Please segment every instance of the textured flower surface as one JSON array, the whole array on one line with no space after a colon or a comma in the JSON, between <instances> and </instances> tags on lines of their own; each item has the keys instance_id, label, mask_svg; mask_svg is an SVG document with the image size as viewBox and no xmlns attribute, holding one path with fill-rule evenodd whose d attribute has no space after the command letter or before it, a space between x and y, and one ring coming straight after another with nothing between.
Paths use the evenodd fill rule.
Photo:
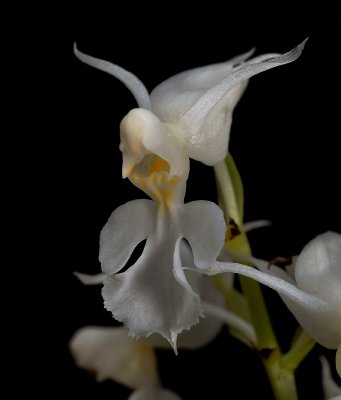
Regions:
<instances>
[{"instance_id":1,"label":"textured flower surface","mask_svg":"<svg viewBox=\"0 0 341 400\"><path fill-rule=\"evenodd\" d=\"M197 349L205 346L213 340L219 333L223 325L222 319L210 315L210 312L196 325L188 331L184 331L179 335L177 340L178 348L185 349ZM210 278L204 275L195 273L191 271L186 271L187 278L191 286L200 297L202 303L211 307L215 307L221 310L225 303L223 295L217 289ZM103 283L106 278L105 274L90 275L74 272L75 276L85 285L94 285ZM157 334L152 334L148 338L140 339L151 347L171 349L170 343L161 336ZM187 266L193 264L192 255L188 246L182 243L180 250L181 257ZM115 332L117 328L111 328Z\"/></svg>"},{"instance_id":2,"label":"textured flower surface","mask_svg":"<svg viewBox=\"0 0 341 400\"><path fill-rule=\"evenodd\" d=\"M293 276L274 265L269 270L269 264L256 259L250 259L261 271L242 265L238 266L224 265L224 263L216 263L215 267L211 269L211 273L218 273L224 271L236 272L252 278L276 290L298 321L308 334L325 347L335 349L340 347L341 339L341 235L333 232L327 232L318 236L308 243L297 258L293 271ZM340 360L339 349L337 357L338 368L340 369Z\"/></svg>"},{"instance_id":3,"label":"textured flower surface","mask_svg":"<svg viewBox=\"0 0 341 400\"><path fill-rule=\"evenodd\" d=\"M189 157L213 165L224 159L227 153L233 109L244 91L248 78L261 72L293 61L299 57L304 47L304 42L284 55L267 54L245 62L252 52L237 57L228 62L200 68L181 73L163 82L149 95L145 87L134 75L118 66L83 54L75 48L75 54L81 61L113 75L122 81L133 93L140 108L131 110L121 122L120 130L121 140L120 149L123 155L122 175L155 200L137 200L129 202L115 210L101 232L100 247L100 259L103 272L107 275L102 292L106 308L111 311L115 319L124 323L129 329L130 336L145 337L155 332L167 339L176 351L176 342L178 334L198 323L203 315L199 297L188 282L183 266L202 272L214 264L223 246L226 227L222 210L212 202L198 201L184 204L185 189L189 171ZM136 246L146 239L142 254L134 265L124 272L122 271ZM185 238L191 249L191 263L184 262L180 249Z\"/></svg>"},{"instance_id":4,"label":"textured flower surface","mask_svg":"<svg viewBox=\"0 0 341 400\"><path fill-rule=\"evenodd\" d=\"M225 62L189 70L178 74L164 81L153 90L150 95L139 79L131 73L114 64L83 54L75 46L75 54L82 62L113 75L124 83L136 98L139 107L153 112L165 126L168 134L176 137L182 144L184 150L189 157L209 165L214 165L223 160L227 154L233 110L244 92L249 78L262 72L291 62L297 59L302 53L306 40L291 51L282 55L276 54L265 54L246 61L252 55L253 51L245 53Z\"/></svg>"},{"instance_id":5,"label":"textured flower surface","mask_svg":"<svg viewBox=\"0 0 341 400\"><path fill-rule=\"evenodd\" d=\"M121 148L123 155L123 175L128 177L135 185L143 190L155 200L137 200L129 202L115 210L101 232L100 245L100 259L105 276L103 294L106 308L111 311L116 319L125 323L130 329L130 334L135 337L148 336L155 331L165 337L175 348L177 335L183 330L187 329L199 322L199 318L202 314L199 297L193 288L198 292L198 278L192 276L190 285L182 268L183 263L205 269L214 262L223 245L225 229L223 214L219 207L210 202L200 201L184 204L185 187L189 169L189 159L181 152L155 116L147 110L135 109L126 116L121 125ZM135 264L125 272L119 273L126 264L135 247L146 238L146 242L142 254ZM96 283L103 281L103 276L86 279ZM190 247L183 242L183 238L187 239Z\"/></svg>"},{"instance_id":6,"label":"textured flower surface","mask_svg":"<svg viewBox=\"0 0 341 400\"><path fill-rule=\"evenodd\" d=\"M125 323L130 329L130 334L136 337L147 336L154 332L161 333L175 348L177 335L182 331L198 323L201 313L199 296L192 289L182 268L185 262L181 256L181 239L186 238L192 248L194 263L189 265L205 268L212 264L218 255L224 240L225 224L221 210L215 204L201 201L186 204L174 203L169 208L165 203L170 201L167 193L167 199L160 203L147 200L135 200L116 209L103 229L101 235L100 258L103 270L107 275L102 292L106 308L111 311L116 319ZM142 254L135 264L125 272L119 273L137 244L147 238Z\"/></svg>"}]
</instances>

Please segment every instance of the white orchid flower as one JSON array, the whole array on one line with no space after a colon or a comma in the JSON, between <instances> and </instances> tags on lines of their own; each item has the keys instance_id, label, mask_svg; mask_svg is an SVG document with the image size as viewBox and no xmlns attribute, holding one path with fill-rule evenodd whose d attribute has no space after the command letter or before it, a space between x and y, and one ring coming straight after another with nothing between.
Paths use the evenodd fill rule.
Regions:
<instances>
[{"instance_id":1,"label":"white orchid flower","mask_svg":"<svg viewBox=\"0 0 341 400\"><path fill-rule=\"evenodd\" d=\"M151 111L165 125L164 129L180 143L187 156L209 165L214 165L223 160L227 154L233 110L244 92L249 78L269 69L292 62L298 58L302 53L306 40L291 51L282 55L276 54L265 54L246 61L252 55L253 50L235 57L228 61L189 70L178 74L166 80L156 87L149 95L147 90L139 79L131 73L116 65L81 53L75 46L75 55L83 62L112 75L124 83L133 94L140 108Z\"/></svg>"},{"instance_id":2,"label":"white orchid flower","mask_svg":"<svg viewBox=\"0 0 341 400\"><path fill-rule=\"evenodd\" d=\"M205 268L212 264L217 257L224 243L225 225L223 214L220 208L211 202L201 201L184 204L185 187L189 169L189 160L177 147L173 138L168 135L163 125L151 112L141 109L137 109L130 112L123 120L121 126L121 149L123 153L123 174L155 200L137 200L129 202L114 211L101 233L100 246L100 258L103 272L107 275L102 293L105 301L105 307L112 312L113 316L130 328L130 334L135 337L149 336L153 332L159 333L169 341L175 349L177 335L185 329L189 329L199 322L199 318L202 314L199 297L190 286L182 268L183 262L180 253L180 246L183 238L187 239L192 249L194 266ZM147 239L142 255L132 267L123 273L118 273L125 265L136 246L145 239Z\"/></svg>"},{"instance_id":3,"label":"white orchid flower","mask_svg":"<svg viewBox=\"0 0 341 400\"><path fill-rule=\"evenodd\" d=\"M115 319L124 323L130 330L130 336L144 337L156 332L168 340L176 352L176 340L179 333L190 328L199 322L199 317L203 315L199 297L190 286L183 270L183 261L180 255L180 244L183 239L189 241L193 254L193 267L198 271L206 269L213 264L223 246L226 227L223 214L219 207L210 202L200 201L184 204L185 187L189 171L189 156L212 166L226 156L232 111L242 93L247 79L258 73L295 60L302 53L304 42L290 52L280 56L266 55L239 66L251 53L243 55L229 62L193 70L178 75L164 82L153 91L151 98L140 81L132 74L113 64L82 54L75 47L75 54L81 61L114 75L126 84L135 96L140 108L131 110L121 122L121 150L123 154L122 175L130 179L132 183L147 193L155 201L143 200L131 201L116 209L101 232L100 247L100 259L103 272L107 275L102 292L106 308L111 311ZM136 246L146 239L146 244L141 256L133 266L125 272L120 273Z\"/></svg>"},{"instance_id":4,"label":"white orchid flower","mask_svg":"<svg viewBox=\"0 0 341 400\"><path fill-rule=\"evenodd\" d=\"M115 381L131 389L137 389L146 386L153 386L158 384L157 365L156 357L152 348L141 341L132 340L128 337L126 328L122 327L89 327L82 328L75 333L70 342L70 349L78 367L95 372L97 381L101 382L107 379Z\"/></svg>"},{"instance_id":5,"label":"white orchid flower","mask_svg":"<svg viewBox=\"0 0 341 400\"><path fill-rule=\"evenodd\" d=\"M341 315L341 235L333 232L327 232L318 236L306 245L296 260L293 276L275 266L269 267L269 263L252 258L248 258L262 271L243 265L239 266L217 262L214 267L206 272L213 274L227 271L241 274L254 279L276 290L290 310L307 333L319 343L327 348L338 349L336 360L337 367L340 374Z\"/></svg>"},{"instance_id":6,"label":"white orchid flower","mask_svg":"<svg viewBox=\"0 0 341 400\"><path fill-rule=\"evenodd\" d=\"M330 366L328 360L323 356L321 356L320 359L322 367L322 382L323 386L324 396L326 400L341 400L341 386L337 385L332 376Z\"/></svg>"},{"instance_id":7,"label":"white orchid flower","mask_svg":"<svg viewBox=\"0 0 341 400\"><path fill-rule=\"evenodd\" d=\"M79 367L96 373L96 378L99 382L110 379L127 387L134 390L129 399L150 400L181 400L178 396L172 392L164 389L160 386L157 368L157 362L155 353L152 347L141 340L137 341L128 337L127 329L123 327L84 327L77 331L72 338L70 342L70 349L76 363Z\"/></svg>"}]
</instances>

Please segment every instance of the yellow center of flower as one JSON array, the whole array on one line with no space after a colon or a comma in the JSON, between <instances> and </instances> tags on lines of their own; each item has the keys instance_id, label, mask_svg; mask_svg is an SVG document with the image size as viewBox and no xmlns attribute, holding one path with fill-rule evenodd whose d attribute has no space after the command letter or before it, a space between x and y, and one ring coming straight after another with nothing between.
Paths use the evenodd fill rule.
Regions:
<instances>
[{"instance_id":1,"label":"yellow center of flower","mask_svg":"<svg viewBox=\"0 0 341 400\"><path fill-rule=\"evenodd\" d=\"M189 170L189 160L182 145L167 126L162 123L156 116L149 111L141 109L133 109L124 118L121 123L120 130L121 142L120 146L123 156L122 176L130 179L132 183L146 193L163 207L172 208L174 204L183 201L185 186Z\"/></svg>"},{"instance_id":2,"label":"yellow center of flower","mask_svg":"<svg viewBox=\"0 0 341 400\"><path fill-rule=\"evenodd\" d=\"M145 156L141 162L133 166L130 171L129 178L133 184L145 192L156 201L160 203L165 203L169 207L173 206L174 196L174 191L176 184L181 179L177 176L169 177L169 172L170 168L168 162L155 155L151 154L146 156Z\"/></svg>"}]
</instances>

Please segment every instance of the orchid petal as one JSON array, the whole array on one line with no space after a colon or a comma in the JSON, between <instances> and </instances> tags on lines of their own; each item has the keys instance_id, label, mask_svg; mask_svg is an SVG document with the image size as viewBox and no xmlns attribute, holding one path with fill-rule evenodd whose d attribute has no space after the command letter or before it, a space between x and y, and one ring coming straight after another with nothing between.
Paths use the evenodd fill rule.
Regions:
<instances>
[{"instance_id":1,"label":"orchid petal","mask_svg":"<svg viewBox=\"0 0 341 400\"><path fill-rule=\"evenodd\" d=\"M243 229L245 233L247 233L253 230L265 227L267 227L271 226L271 221L267 220L255 220L257 221L252 221L245 223L244 222Z\"/></svg>"},{"instance_id":2,"label":"orchid petal","mask_svg":"<svg viewBox=\"0 0 341 400\"><path fill-rule=\"evenodd\" d=\"M301 290L293 284L289 283L285 280L269 274L244 265L233 263L222 263L216 262L215 266L204 271L209 274L213 274L225 272L231 272L238 273L251 278L270 287L278 292L287 306L305 330L319 343L328 348L336 348L340 342L340 338L339 321L335 320L335 310L324 300L309 294Z\"/></svg>"},{"instance_id":3,"label":"orchid petal","mask_svg":"<svg viewBox=\"0 0 341 400\"><path fill-rule=\"evenodd\" d=\"M254 51L253 49L248 52L235 57L225 62L205 66L185 71L175 75L159 84L151 93L151 100L153 112L164 122L173 123L177 121L180 115L187 111L200 97L206 91L222 79L237 65L241 63L251 56Z\"/></svg>"},{"instance_id":4,"label":"orchid petal","mask_svg":"<svg viewBox=\"0 0 341 400\"><path fill-rule=\"evenodd\" d=\"M184 237L188 240L193 252L195 266L199 268L205 268L214 263L220 252L223 247L226 227L222 210L218 206L211 202L205 201L196 201L185 204L181 211L181 216L179 223L182 229Z\"/></svg>"},{"instance_id":5,"label":"orchid petal","mask_svg":"<svg viewBox=\"0 0 341 400\"><path fill-rule=\"evenodd\" d=\"M319 235L308 243L301 252L297 260L295 270L295 276L298 287L309 293L317 296L326 300L329 304L333 304L338 311L338 316L340 332L340 342L341 340L341 235L334 232L328 232Z\"/></svg>"},{"instance_id":6,"label":"orchid petal","mask_svg":"<svg viewBox=\"0 0 341 400\"><path fill-rule=\"evenodd\" d=\"M74 44L74 53L77 58L82 62L86 64L109 74L113 76L119 80L128 88L135 98L139 106L139 107L150 110L151 108L149 93L143 84L135 75L128 71L117 65L104 60L98 59L80 52L77 48L76 44Z\"/></svg>"},{"instance_id":7,"label":"orchid petal","mask_svg":"<svg viewBox=\"0 0 341 400\"><path fill-rule=\"evenodd\" d=\"M341 395L341 386L337 385L332 376L330 367L329 363L325 357L321 355L320 359L322 366L322 380L323 388L325 399L330 399L331 397L332 396Z\"/></svg>"},{"instance_id":8,"label":"orchid petal","mask_svg":"<svg viewBox=\"0 0 341 400\"><path fill-rule=\"evenodd\" d=\"M93 285L102 284L104 281L107 275L102 273L93 275L83 274L85 273L74 272L73 274L85 285Z\"/></svg>"},{"instance_id":9,"label":"orchid petal","mask_svg":"<svg viewBox=\"0 0 341 400\"><path fill-rule=\"evenodd\" d=\"M173 392L172 391L157 387L153 388L147 387L148 388L143 388L133 392L129 397L128 400L181 400L181 399L178 395Z\"/></svg>"},{"instance_id":10,"label":"orchid petal","mask_svg":"<svg viewBox=\"0 0 341 400\"><path fill-rule=\"evenodd\" d=\"M136 246L146 238L152 230L156 215L156 207L155 203L149 200L133 200L117 208L111 215L108 221L101 231L100 240L100 252L99 259L101 263L103 273L112 274L119 271L125 265Z\"/></svg>"},{"instance_id":11,"label":"orchid petal","mask_svg":"<svg viewBox=\"0 0 341 400\"><path fill-rule=\"evenodd\" d=\"M177 253L179 249L179 238L168 236L163 239L156 233L149 237L143 252L141 256L133 266L123 273L110 276L106 279L102 293L105 303L105 307L112 312L114 318L122 322L130 329L129 334L135 337L149 336L152 332L157 332L167 339L176 351L176 337L182 330L187 329L199 322L199 318L201 314L199 297L192 290L184 278L180 264L180 257Z\"/></svg>"},{"instance_id":12,"label":"orchid petal","mask_svg":"<svg viewBox=\"0 0 341 400\"><path fill-rule=\"evenodd\" d=\"M341 378L341 344L339 344L336 354L336 368L339 375Z\"/></svg>"},{"instance_id":13,"label":"orchid petal","mask_svg":"<svg viewBox=\"0 0 341 400\"><path fill-rule=\"evenodd\" d=\"M90 371L95 371L97 380L102 381L106 379L111 379L132 389L136 389L150 385L154 385L158 383L157 369L156 364L156 358L152 348L141 342L130 339L125 328L121 327L112 328L104 327L84 327L75 333L70 342L70 349L77 365Z\"/></svg>"},{"instance_id":14,"label":"orchid petal","mask_svg":"<svg viewBox=\"0 0 341 400\"><path fill-rule=\"evenodd\" d=\"M302 304L313 310L317 307L323 308L327 306L327 303L320 299L305 293L292 284L282 279L260 271L254 268L244 265L236 263L230 263L216 262L214 266L204 271L206 274L213 275L218 273L229 272L241 274L262 283L271 288L286 296L292 300Z\"/></svg>"},{"instance_id":15,"label":"orchid petal","mask_svg":"<svg viewBox=\"0 0 341 400\"><path fill-rule=\"evenodd\" d=\"M231 95L230 90L242 90L240 84L257 74L275 67L289 63L295 60L301 55L306 41L305 41L289 52L279 56L259 62L249 63L233 70L223 79L204 93L186 112L182 114L177 124L178 127L186 141L189 156L208 165L214 165L223 160L226 156L229 139L229 132L232 121L232 112L237 99L241 96L240 91Z\"/></svg>"}]
</instances>

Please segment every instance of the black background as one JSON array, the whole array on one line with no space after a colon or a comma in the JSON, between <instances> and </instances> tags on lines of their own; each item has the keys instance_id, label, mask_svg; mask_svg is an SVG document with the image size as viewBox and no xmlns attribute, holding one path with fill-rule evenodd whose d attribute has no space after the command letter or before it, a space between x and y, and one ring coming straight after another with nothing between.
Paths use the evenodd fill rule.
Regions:
<instances>
[{"instance_id":1,"label":"black background","mask_svg":"<svg viewBox=\"0 0 341 400\"><path fill-rule=\"evenodd\" d=\"M339 56L341 15L331 13L299 14L294 10L269 9L257 15L245 7L248 14L212 6L188 12L172 3L159 9L130 4L125 7L78 9L56 22L49 46L49 60L42 31L38 35L42 61L41 76L47 95L43 100L41 115L46 135L40 144L44 161L39 172L43 179L43 190L50 201L41 198L38 207L43 211L45 220L40 240L47 239L47 264L39 282L39 303L36 314L42 328L34 331L35 350L29 361L35 378L30 383L36 392L40 379L56 393L99 399L110 397L118 400L127 398L130 390L111 382L97 384L92 376L76 367L68 351L68 341L75 330L85 325L113 325L112 317L103 309L100 287L84 287L71 275L74 270L90 273L99 273L98 250L98 234L113 210L128 200L146 196L121 177L121 155L118 149L120 119L137 104L124 86L113 78L82 64L73 56L72 47L75 40L81 51L96 57L112 61L136 74L150 90L163 80L183 70L228 59L257 46L257 54L269 52L287 52L309 35L305 51L299 60L254 77L235 111L231 133L230 150L239 168L245 187L245 221L267 218L273 222L272 228L255 231L249 236L256 256L267 258L297 254L307 242L319 233L328 230L341 231L339 186L340 160L340 65ZM273 398L258 357L223 331L216 341L204 349L195 352L181 351L177 357L170 351L158 351L162 384L178 393L185 399L208 398L202 394L206 392L213 398L245 398L256 394L265 399ZM323 351L333 360L334 352L323 350L318 345L297 371L300 399L322 399L318 354ZM185 200L204 199L217 201L212 170L193 161ZM273 292L265 290L276 329L285 350L295 329L295 321ZM44 179L44 164L52 167Z\"/></svg>"}]
</instances>

